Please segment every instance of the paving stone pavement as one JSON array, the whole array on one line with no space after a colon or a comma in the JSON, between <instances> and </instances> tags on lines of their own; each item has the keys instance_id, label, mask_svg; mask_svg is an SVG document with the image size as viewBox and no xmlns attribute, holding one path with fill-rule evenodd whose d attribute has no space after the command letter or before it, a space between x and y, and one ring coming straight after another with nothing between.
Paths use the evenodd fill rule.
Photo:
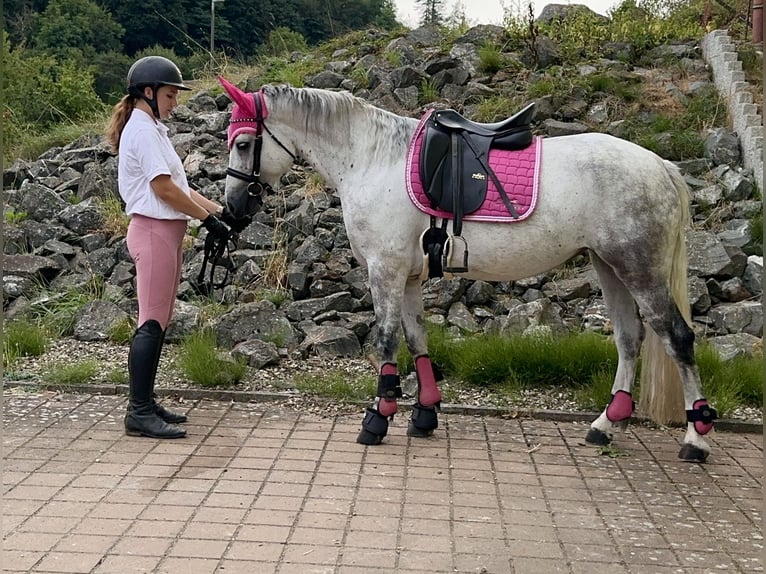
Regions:
<instances>
[{"instance_id":1,"label":"paving stone pavement","mask_svg":"<svg viewBox=\"0 0 766 574\"><path fill-rule=\"evenodd\" d=\"M631 424L609 457L583 440L588 425L581 423L444 414L432 439L407 439L407 414L398 415L383 445L368 448L355 443L362 414L307 415L273 403L243 403L202 400L183 403L190 417L187 438L168 441L128 437L122 431L125 397L28 391L4 395L3 571L17 573L300 574L469 573L514 574L681 574L762 572L763 435L715 431L709 438L714 452L704 466L676 460L683 431Z\"/></svg>"}]
</instances>

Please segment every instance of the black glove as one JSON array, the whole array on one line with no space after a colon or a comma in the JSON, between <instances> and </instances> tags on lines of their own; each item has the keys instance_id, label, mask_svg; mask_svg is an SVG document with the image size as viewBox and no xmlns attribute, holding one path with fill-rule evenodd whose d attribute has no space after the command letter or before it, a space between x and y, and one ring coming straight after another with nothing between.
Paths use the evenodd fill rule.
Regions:
<instances>
[{"instance_id":1,"label":"black glove","mask_svg":"<svg viewBox=\"0 0 766 574\"><path fill-rule=\"evenodd\" d=\"M209 214L202 222L201 224L208 232L212 236L221 241L228 241L229 235L229 228L223 223L213 214Z\"/></svg>"},{"instance_id":2,"label":"black glove","mask_svg":"<svg viewBox=\"0 0 766 574\"><path fill-rule=\"evenodd\" d=\"M246 216L241 218L237 218L232 215L227 206L224 206L221 214L220 219L230 227L234 232L239 233L242 231L252 223L253 217L251 216Z\"/></svg>"}]
</instances>

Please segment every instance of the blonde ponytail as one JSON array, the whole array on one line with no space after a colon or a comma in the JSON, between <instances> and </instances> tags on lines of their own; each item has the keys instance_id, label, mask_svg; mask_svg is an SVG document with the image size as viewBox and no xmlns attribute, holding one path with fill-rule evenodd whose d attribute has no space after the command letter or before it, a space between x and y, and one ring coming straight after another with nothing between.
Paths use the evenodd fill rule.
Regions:
<instances>
[{"instance_id":1,"label":"blonde ponytail","mask_svg":"<svg viewBox=\"0 0 766 574\"><path fill-rule=\"evenodd\" d=\"M135 97L130 95L125 95L114 107L109 123L105 131L106 140L111 149L115 154L119 152L119 146L121 134L127 122L130 117L135 105Z\"/></svg>"}]
</instances>

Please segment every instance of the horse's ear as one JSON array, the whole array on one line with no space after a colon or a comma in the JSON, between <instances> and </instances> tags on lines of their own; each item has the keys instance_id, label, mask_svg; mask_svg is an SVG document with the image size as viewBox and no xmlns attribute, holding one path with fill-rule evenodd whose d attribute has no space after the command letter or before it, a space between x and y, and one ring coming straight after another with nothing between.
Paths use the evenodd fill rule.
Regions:
<instances>
[{"instance_id":1,"label":"horse's ear","mask_svg":"<svg viewBox=\"0 0 766 574\"><path fill-rule=\"evenodd\" d=\"M221 84L234 103L247 110L253 108L252 97L248 96L246 93L230 82L221 76L218 76L219 83Z\"/></svg>"}]
</instances>

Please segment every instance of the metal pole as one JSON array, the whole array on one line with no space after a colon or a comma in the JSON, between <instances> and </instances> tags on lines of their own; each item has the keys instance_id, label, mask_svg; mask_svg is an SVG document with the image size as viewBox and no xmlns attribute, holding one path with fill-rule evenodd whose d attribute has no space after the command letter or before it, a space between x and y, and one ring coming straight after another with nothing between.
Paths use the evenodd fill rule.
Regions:
<instances>
[{"instance_id":1,"label":"metal pole","mask_svg":"<svg viewBox=\"0 0 766 574\"><path fill-rule=\"evenodd\" d=\"M763 0L754 0L753 3L752 17L753 33L753 43L756 45L762 45L763 39Z\"/></svg>"},{"instance_id":2,"label":"metal pole","mask_svg":"<svg viewBox=\"0 0 766 574\"><path fill-rule=\"evenodd\" d=\"M211 9L210 32L210 72L213 73L214 59L214 34L215 26L214 28L215 14L215 0L211 0Z\"/></svg>"}]
</instances>

